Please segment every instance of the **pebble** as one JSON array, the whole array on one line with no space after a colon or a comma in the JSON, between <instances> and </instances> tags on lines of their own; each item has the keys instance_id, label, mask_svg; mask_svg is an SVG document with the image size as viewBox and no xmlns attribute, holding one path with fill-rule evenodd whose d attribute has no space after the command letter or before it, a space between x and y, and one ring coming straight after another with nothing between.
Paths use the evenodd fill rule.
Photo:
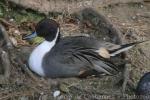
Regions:
<instances>
[{"instance_id":1,"label":"pebble","mask_svg":"<svg viewBox=\"0 0 150 100\"><path fill-rule=\"evenodd\" d=\"M145 6L142 5L139 7L143 8Z\"/></svg>"},{"instance_id":2,"label":"pebble","mask_svg":"<svg viewBox=\"0 0 150 100\"><path fill-rule=\"evenodd\" d=\"M54 90L53 97L56 97L60 95L60 91L59 90L56 90L55 92Z\"/></svg>"},{"instance_id":3,"label":"pebble","mask_svg":"<svg viewBox=\"0 0 150 100\"><path fill-rule=\"evenodd\" d=\"M14 22L14 19L12 18L8 20L11 22Z\"/></svg>"},{"instance_id":4,"label":"pebble","mask_svg":"<svg viewBox=\"0 0 150 100\"><path fill-rule=\"evenodd\" d=\"M136 16L134 16L131 18L135 20L136 18Z\"/></svg>"}]
</instances>

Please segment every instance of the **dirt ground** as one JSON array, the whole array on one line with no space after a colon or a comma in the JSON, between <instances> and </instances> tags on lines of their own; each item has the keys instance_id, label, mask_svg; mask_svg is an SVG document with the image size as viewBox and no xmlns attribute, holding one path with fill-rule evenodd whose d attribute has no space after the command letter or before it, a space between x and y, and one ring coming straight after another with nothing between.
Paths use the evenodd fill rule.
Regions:
<instances>
[{"instance_id":1,"label":"dirt ground","mask_svg":"<svg viewBox=\"0 0 150 100\"><path fill-rule=\"evenodd\" d=\"M133 41L138 40L136 41L145 40L149 40L150 36L150 32L149 34L150 29L149 24L150 26L150 3L142 3L138 4L126 4L114 6L107 8L102 12L105 14L121 29L125 36L127 36L126 41L130 42ZM149 72L150 70L150 50L149 52L150 46L150 42L146 42L146 43L141 44L130 50L129 49L128 56L127 54L129 60L130 60L132 65L130 69L130 81L136 86L137 81L140 79L141 75L142 75L146 72ZM128 35L130 35L130 38L128 38Z\"/></svg>"},{"instance_id":2,"label":"dirt ground","mask_svg":"<svg viewBox=\"0 0 150 100\"><path fill-rule=\"evenodd\" d=\"M141 76L145 73L150 71L150 51L149 53L150 45L150 41L138 45L127 52L127 59L130 61L131 65L128 69L129 71L129 78L125 93L122 96L121 89L122 89L121 84L118 84L119 76L105 76L100 78L98 77L89 77L85 79L74 78L60 79L45 79L38 76L32 73L25 67L25 61L23 65L18 65L14 58L12 62L14 66L10 70L10 75L9 79L4 81L5 82L0 82L0 100L54 100L52 99L61 100L83 100L81 99L89 100L118 99L118 100L123 99L134 99L134 90ZM150 2L139 3L132 3L118 4L107 6L101 8L97 8L96 11L108 17L121 31L123 36L122 38L127 42L139 41L144 40L150 40ZM44 39L38 38L33 41L28 42L21 39L22 35L31 32L34 28L35 23L39 21L40 19L44 18L44 15L36 14L36 12L25 10L18 10L9 6L11 5L4 5L3 2L0 2L0 19L6 27L6 31L8 32L10 39L15 47L19 52L21 51L23 46L32 47L41 42ZM81 35L77 33L83 33L82 35L86 35L94 32L88 30L92 27L87 24L81 27L74 18L69 14L64 15L58 14L51 14L50 17L56 20L60 23L62 32L64 36L73 35ZM58 89L61 93L58 97L54 98L53 95ZM26 52L25 48L23 52ZM29 52L29 49L26 50Z\"/></svg>"}]
</instances>

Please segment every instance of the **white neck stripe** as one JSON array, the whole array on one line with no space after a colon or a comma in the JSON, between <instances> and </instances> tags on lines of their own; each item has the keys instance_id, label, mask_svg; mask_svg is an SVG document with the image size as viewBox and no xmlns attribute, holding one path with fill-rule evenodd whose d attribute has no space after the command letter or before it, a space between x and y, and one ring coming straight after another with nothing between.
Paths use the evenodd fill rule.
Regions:
<instances>
[{"instance_id":1,"label":"white neck stripe","mask_svg":"<svg viewBox=\"0 0 150 100\"><path fill-rule=\"evenodd\" d=\"M30 69L36 73L41 76L45 76L45 75L42 64L43 58L47 52L48 52L52 49L55 44L59 34L59 29L58 27L56 35L54 39L55 40L50 41L52 42L46 41L46 40L34 49L30 56L29 61L29 65Z\"/></svg>"},{"instance_id":2,"label":"white neck stripe","mask_svg":"<svg viewBox=\"0 0 150 100\"><path fill-rule=\"evenodd\" d=\"M56 42L57 39L60 31L58 27L57 32L55 38L56 39L52 40Z\"/></svg>"}]
</instances>

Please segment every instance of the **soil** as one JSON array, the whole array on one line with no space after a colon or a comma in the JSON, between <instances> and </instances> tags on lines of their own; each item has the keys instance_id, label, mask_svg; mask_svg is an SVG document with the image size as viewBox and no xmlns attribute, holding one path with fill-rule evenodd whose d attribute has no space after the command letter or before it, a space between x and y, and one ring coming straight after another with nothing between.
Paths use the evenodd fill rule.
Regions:
<instances>
[{"instance_id":1,"label":"soil","mask_svg":"<svg viewBox=\"0 0 150 100\"><path fill-rule=\"evenodd\" d=\"M91 76L87 78L83 79L76 78L58 79L48 79L42 78L31 72L26 66L26 61L33 47L37 44L44 40L40 39L42 38L38 38L33 41L28 42L21 39L22 35L31 32L31 30L34 30L34 27L37 22L45 16L37 13L36 12L23 10L18 11L18 10L7 5L3 5L3 2L0 2L0 15L2 24L4 25L8 34L11 39L15 48L15 51L11 50L11 57L15 57L10 60L13 66L10 69L10 74L9 78L0 84L0 100L47 100L56 99L61 100L65 99L82 100L83 98L86 100L97 99L95 100L108 99L134 99L134 91L139 80L141 76L145 73L150 71L150 55L149 51L150 47L150 41L140 44L128 51L126 59L130 61L131 65L127 68L129 71L129 77L128 82L125 93L122 96L122 86L121 81L119 85L119 80L122 75L111 76L95 77ZM123 43L136 41L149 40L150 38L150 2L142 2L138 3L133 3L115 4L95 9L97 11L110 19L113 24L121 30ZM64 15L58 14L53 14L49 17L56 20L60 23L61 27L62 34L65 36L72 35L86 35L95 36L104 40L109 41L114 41L108 37L104 37L100 35L93 29L92 24L88 22L84 22L80 15L79 19L80 21L76 20L73 14L68 14ZM56 98L53 97L54 92L58 90L62 93ZM103 30L98 30L98 32L103 32Z\"/></svg>"}]
</instances>

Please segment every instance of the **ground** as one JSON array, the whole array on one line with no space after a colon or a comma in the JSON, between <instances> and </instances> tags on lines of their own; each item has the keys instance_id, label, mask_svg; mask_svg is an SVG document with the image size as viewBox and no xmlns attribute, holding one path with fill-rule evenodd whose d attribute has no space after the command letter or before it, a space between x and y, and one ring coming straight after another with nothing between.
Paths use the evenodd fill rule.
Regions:
<instances>
[{"instance_id":1,"label":"ground","mask_svg":"<svg viewBox=\"0 0 150 100\"><path fill-rule=\"evenodd\" d=\"M10 76L8 80L0 85L0 100L17 100L15 99L22 100L34 100L38 99L43 100L50 100L54 98L53 96L54 92L58 90L61 91L61 95L57 97L58 100L63 98L76 100L77 99L82 100L82 98L89 99L116 99L114 98L121 99L119 98L132 99L137 83L142 75L146 72L150 72L150 55L149 51L150 47L150 41L138 45L132 49L128 51L127 55L127 59L130 61L131 65L128 69L129 71L129 81L128 79L129 84L126 89L126 91L124 95L121 94L121 85L116 85L119 76L107 76L99 78L95 77L89 77L85 79L72 78L62 79L45 79L38 76L32 73L27 69L22 67L26 66L17 64L12 60L13 66L10 71ZM101 8L97 8L97 11L110 19L121 31L123 35L123 39L127 42L139 41L144 40L150 40L150 32L149 34L150 28L150 2L134 3L117 4L106 6ZM6 30L9 34L10 39L17 50L20 51L22 50L21 47L26 46L33 46L38 43L39 43L44 39L37 38L33 41L28 42L21 39L22 35L29 33L33 30L36 23L41 19L45 17L45 16L41 14L37 14L37 12L21 9L23 8L13 7L8 4L4 4L3 2L0 2L0 20L6 28ZM86 25L81 27L70 14L63 15L53 13L48 16L59 22L61 26L61 30L64 36L69 35L80 35L79 33L87 33L87 31L92 27L86 23ZM86 35L88 34L81 34Z\"/></svg>"}]
</instances>

